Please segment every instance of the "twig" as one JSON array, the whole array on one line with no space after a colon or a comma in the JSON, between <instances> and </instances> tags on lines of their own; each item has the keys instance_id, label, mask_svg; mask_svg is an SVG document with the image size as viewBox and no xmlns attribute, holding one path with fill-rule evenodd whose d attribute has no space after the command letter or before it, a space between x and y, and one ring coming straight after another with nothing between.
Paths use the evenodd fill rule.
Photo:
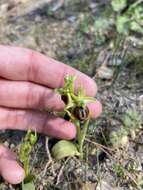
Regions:
<instances>
[{"instance_id":1,"label":"twig","mask_svg":"<svg viewBox=\"0 0 143 190\"><path fill-rule=\"evenodd\" d=\"M112 151L113 153L114 150L105 146L101 144L99 144L95 142L90 141L89 139L85 139L86 141L93 144L97 147L104 151L109 157L112 157L112 155L111 153L109 154L110 153L105 150Z\"/></svg>"},{"instance_id":2,"label":"twig","mask_svg":"<svg viewBox=\"0 0 143 190\"><path fill-rule=\"evenodd\" d=\"M113 152L115 150L113 148L107 147L103 145L96 142L92 142L92 141L86 138L86 141L94 144L97 146L99 146L103 148Z\"/></svg>"},{"instance_id":3,"label":"twig","mask_svg":"<svg viewBox=\"0 0 143 190\"><path fill-rule=\"evenodd\" d=\"M63 174L63 169L64 171L65 166L69 160L70 158L71 157L67 158L64 164L61 168L58 175L57 176L56 184L57 186L60 182L61 175Z\"/></svg>"},{"instance_id":4,"label":"twig","mask_svg":"<svg viewBox=\"0 0 143 190\"><path fill-rule=\"evenodd\" d=\"M83 126L83 130L82 130L78 140L79 144L79 149L81 160L83 157L83 146L87 132L88 129L89 119L88 119Z\"/></svg>"},{"instance_id":5,"label":"twig","mask_svg":"<svg viewBox=\"0 0 143 190\"><path fill-rule=\"evenodd\" d=\"M50 138L46 137L45 143L46 153L47 151L48 160L49 160L46 165L43 172L43 176L46 174L47 170L47 169L50 165L51 163L51 167L53 175L54 177L56 175L53 165L53 160L50 153L48 144L49 140L49 139Z\"/></svg>"},{"instance_id":6,"label":"twig","mask_svg":"<svg viewBox=\"0 0 143 190\"><path fill-rule=\"evenodd\" d=\"M132 180L137 187L138 189L139 187L139 186L135 179L134 179L128 171L124 169L124 171L128 177ZM139 188L139 190L140 190L140 189Z\"/></svg>"}]
</instances>

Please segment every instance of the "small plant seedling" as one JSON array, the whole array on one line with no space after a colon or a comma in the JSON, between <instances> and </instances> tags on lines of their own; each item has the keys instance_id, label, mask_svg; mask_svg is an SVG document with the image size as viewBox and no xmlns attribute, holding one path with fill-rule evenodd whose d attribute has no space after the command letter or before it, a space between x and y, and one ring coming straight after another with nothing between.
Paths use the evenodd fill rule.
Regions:
<instances>
[{"instance_id":1,"label":"small plant seedling","mask_svg":"<svg viewBox=\"0 0 143 190\"><path fill-rule=\"evenodd\" d=\"M88 101L89 102L95 102L95 99L91 97L86 96L84 92L84 89L80 88L79 87L78 91L76 95L74 89L74 84L76 77L72 76L66 76L65 79L64 87L56 90L61 95L61 99L64 101L65 105L63 116L70 121L74 123L77 128L77 135L76 142L74 143L70 141L63 140L56 143L52 149L52 153L55 158L57 159L61 159L68 156L79 156L83 159L83 148L84 142L91 117L90 116L90 112L87 106Z\"/></svg>"},{"instance_id":2,"label":"small plant seedling","mask_svg":"<svg viewBox=\"0 0 143 190\"><path fill-rule=\"evenodd\" d=\"M128 137L129 136L134 140L136 138L136 134L140 131L142 127L141 123L142 123L141 115L135 110L133 109L128 110L124 115L123 118L123 126L121 126L121 128L116 131L112 131L110 135L110 140L111 144L115 147L119 147L126 146L128 143L129 142Z\"/></svg>"},{"instance_id":3,"label":"small plant seedling","mask_svg":"<svg viewBox=\"0 0 143 190\"><path fill-rule=\"evenodd\" d=\"M33 182L34 176L30 174L30 155L33 147L37 140L37 134L35 130L35 133L31 132L31 130L28 130L27 134L26 135L21 144L19 152L19 158L24 167L25 173L25 178L23 183L22 184L22 190L27 190L32 189L30 190L35 190L35 187Z\"/></svg>"},{"instance_id":4,"label":"small plant seedling","mask_svg":"<svg viewBox=\"0 0 143 190\"><path fill-rule=\"evenodd\" d=\"M143 26L142 28L143 20L143 2L139 0L135 1L132 2L134 3L128 3L128 1L126 0L112 0L111 3L113 10L117 13L116 20L116 24L117 32L122 34L127 35L131 32L136 32L142 34L143 34Z\"/></svg>"},{"instance_id":5,"label":"small plant seedling","mask_svg":"<svg viewBox=\"0 0 143 190\"><path fill-rule=\"evenodd\" d=\"M120 177L124 178L125 176L125 174L123 166L120 164L114 164L113 166L113 170L118 177Z\"/></svg>"}]
</instances>

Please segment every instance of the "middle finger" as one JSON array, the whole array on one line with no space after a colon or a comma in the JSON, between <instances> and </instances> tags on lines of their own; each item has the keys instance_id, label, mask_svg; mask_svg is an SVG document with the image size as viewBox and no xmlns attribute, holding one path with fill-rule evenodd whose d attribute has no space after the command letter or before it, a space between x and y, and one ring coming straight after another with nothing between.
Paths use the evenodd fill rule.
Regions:
<instances>
[{"instance_id":1,"label":"middle finger","mask_svg":"<svg viewBox=\"0 0 143 190\"><path fill-rule=\"evenodd\" d=\"M63 110L64 106L64 104L61 99L59 94L54 92L55 91L46 87L29 82L20 81L16 81L0 80L0 106L16 108L20 108L43 109L47 109L50 111L59 111Z\"/></svg>"},{"instance_id":2,"label":"middle finger","mask_svg":"<svg viewBox=\"0 0 143 190\"><path fill-rule=\"evenodd\" d=\"M14 81L2 80L1 78L0 83L0 106L11 108L34 109L39 109L51 111L63 111L64 107L64 103L61 99L59 94L54 92L54 90L48 88L40 85L35 84L31 82L18 81ZM90 115L93 119L94 118L98 117L101 113L102 109L102 107L99 101L94 102L96 103L90 103L89 102L88 107L90 111Z\"/></svg>"}]
</instances>

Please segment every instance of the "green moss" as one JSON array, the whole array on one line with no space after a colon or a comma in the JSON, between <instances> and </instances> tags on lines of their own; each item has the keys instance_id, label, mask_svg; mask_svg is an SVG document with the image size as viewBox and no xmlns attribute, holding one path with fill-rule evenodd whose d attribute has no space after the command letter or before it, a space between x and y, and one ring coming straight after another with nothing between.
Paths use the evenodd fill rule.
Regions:
<instances>
[{"instance_id":1,"label":"green moss","mask_svg":"<svg viewBox=\"0 0 143 190\"><path fill-rule=\"evenodd\" d=\"M113 166L113 170L118 177L124 178L125 176L125 174L123 166L120 164L114 164Z\"/></svg>"}]
</instances>

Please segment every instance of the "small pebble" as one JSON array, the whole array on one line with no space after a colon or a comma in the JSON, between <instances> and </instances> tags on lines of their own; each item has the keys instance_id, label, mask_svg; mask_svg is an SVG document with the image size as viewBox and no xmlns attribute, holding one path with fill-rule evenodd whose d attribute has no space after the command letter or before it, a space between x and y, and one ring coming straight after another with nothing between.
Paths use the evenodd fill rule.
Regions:
<instances>
[{"instance_id":1,"label":"small pebble","mask_svg":"<svg viewBox=\"0 0 143 190\"><path fill-rule=\"evenodd\" d=\"M70 18L69 16L67 20L72 23L74 23L76 19L76 17L74 16L70 16Z\"/></svg>"},{"instance_id":2,"label":"small pebble","mask_svg":"<svg viewBox=\"0 0 143 190\"><path fill-rule=\"evenodd\" d=\"M6 141L2 144L4 144L4 146L9 147L9 143L10 142Z\"/></svg>"},{"instance_id":3,"label":"small pebble","mask_svg":"<svg viewBox=\"0 0 143 190\"><path fill-rule=\"evenodd\" d=\"M113 69L106 67L108 66L103 65L97 69L96 72L96 76L101 79L105 79L109 80L113 78L113 73L114 75Z\"/></svg>"},{"instance_id":4,"label":"small pebble","mask_svg":"<svg viewBox=\"0 0 143 190\"><path fill-rule=\"evenodd\" d=\"M15 146L14 144L10 144L10 148L12 149L16 147Z\"/></svg>"}]
</instances>

